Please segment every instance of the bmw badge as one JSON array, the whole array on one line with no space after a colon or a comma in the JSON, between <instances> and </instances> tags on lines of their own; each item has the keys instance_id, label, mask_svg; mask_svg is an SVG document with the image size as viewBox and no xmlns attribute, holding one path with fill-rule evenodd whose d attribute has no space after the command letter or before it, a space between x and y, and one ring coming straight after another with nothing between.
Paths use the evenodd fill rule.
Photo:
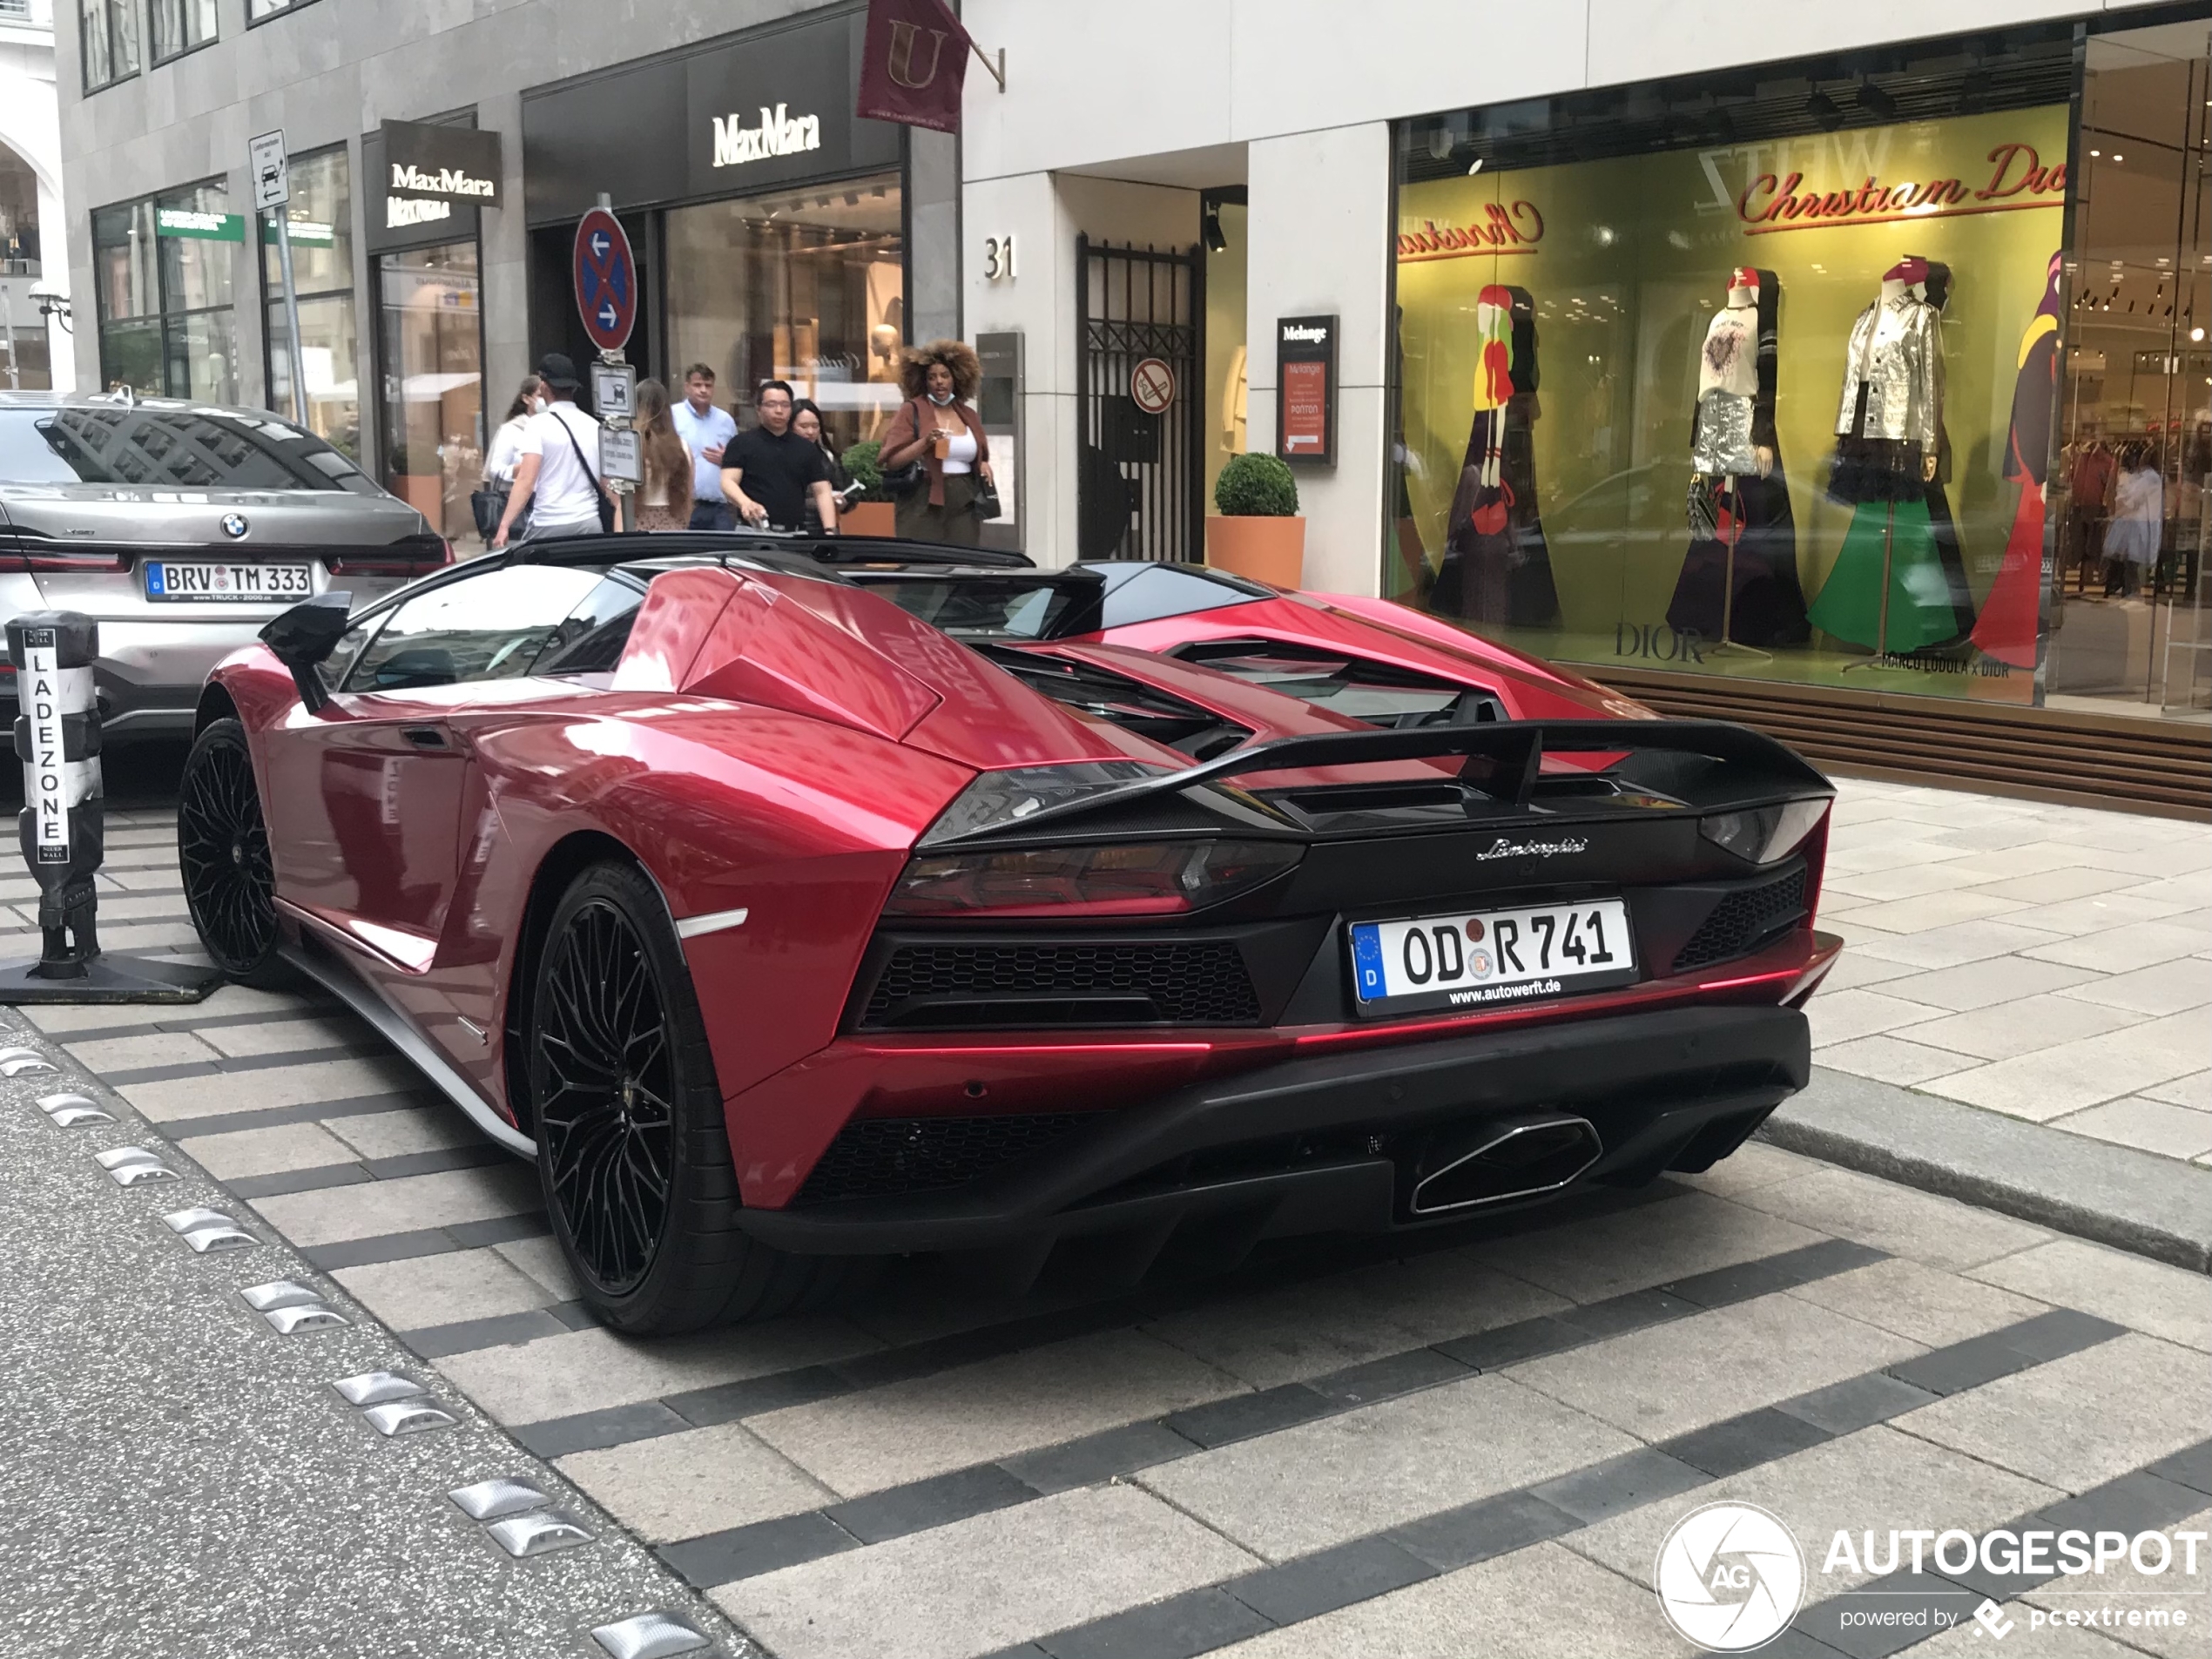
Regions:
<instances>
[{"instance_id":1,"label":"bmw badge","mask_svg":"<svg viewBox=\"0 0 2212 1659\"><path fill-rule=\"evenodd\" d=\"M249 526L247 520L241 515L235 513L227 513L220 519L220 526L225 534L233 539L243 538L248 533Z\"/></svg>"}]
</instances>

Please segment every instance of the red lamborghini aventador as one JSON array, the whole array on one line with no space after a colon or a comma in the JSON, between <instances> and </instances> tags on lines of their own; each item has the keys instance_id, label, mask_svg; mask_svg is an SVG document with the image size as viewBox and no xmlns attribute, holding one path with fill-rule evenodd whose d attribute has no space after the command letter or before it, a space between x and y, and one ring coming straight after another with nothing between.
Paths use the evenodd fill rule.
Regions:
<instances>
[{"instance_id":1,"label":"red lamborghini aventador","mask_svg":"<svg viewBox=\"0 0 2212 1659\"><path fill-rule=\"evenodd\" d=\"M1808 1074L1805 1001L1838 948L1813 927L1831 787L1787 749L1735 725L1665 722L1580 678L1387 603L1284 592L1188 566L1115 563L1043 572L1015 559L901 544L816 544L739 535L540 543L449 569L349 617L342 594L299 605L210 678L180 796L180 849L191 909L208 950L241 979L304 971L354 1005L493 1138L537 1162L554 1229L593 1308L616 1329L664 1332L792 1307L872 1254L994 1248L1030 1263L1080 1238L1138 1272L1171 1240L1231 1259L1264 1238L1336 1230L1413 1229L1725 1157Z\"/></svg>"}]
</instances>

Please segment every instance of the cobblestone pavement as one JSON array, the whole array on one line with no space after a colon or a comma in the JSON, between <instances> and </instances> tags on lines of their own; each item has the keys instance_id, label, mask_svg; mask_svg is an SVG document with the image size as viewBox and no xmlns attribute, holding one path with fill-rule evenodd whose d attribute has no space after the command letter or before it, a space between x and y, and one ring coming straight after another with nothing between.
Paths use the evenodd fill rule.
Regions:
<instances>
[{"instance_id":1,"label":"cobblestone pavement","mask_svg":"<svg viewBox=\"0 0 2212 1659\"><path fill-rule=\"evenodd\" d=\"M2168 1156L2212 1164L2212 830L2202 824L1871 781L1842 781L1822 906L1822 924L1847 939L1846 956L1810 1008L1817 1065L1928 1092L2054 1128Z\"/></svg>"},{"instance_id":2,"label":"cobblestone pavement","mask_svg":"<svg viewBox=\"0 0 2212 1659\"><path fill-rule=\"evenodd\" d=\"M1306 1241L1222 1278L1150 1280L1134 1293L1055 1282L1017 1302L929 1259L893 1264L872 1290L820 1314L638 1345L598 1328L563 1275L528 1169L485 1143L348 1013L320 1000L226 988L194 1008L35 1010L36 1024L1 1015L63 1069L0 1087L8 1135L43 1136L40 1173L70 1214L158 1238L152 1217L174 1207L158 1184L120 1190L90 1155L126 1143L164 1151L188 1178L187 1198L225 1209L266 1240L237 1258L166 1258L145 1294L229 1308L253 1254L296 1262L290 1273L381 1339L466 1418L479 1474L536 1469L603 1530L597 1543L533 1565L577 1574L564 1625L542 1601L515 1615L548 1643L649 1597L656 1561L670 1587L664 1602L696 1591L781 1659L1237 1654L1643 1656L1691 1650L1667 1629L1649 1587L1662 1537L1696 1506L1722 1497L1764 1506L1793 1527L1807 1553L1810 1591L1797 1628L1768 1652L1826 1656L1966 1649L1979 1635L1969 1615L1986 1597L2010 1609L2006 1651L2084 1656L2206 1654L2211 1552L2198 1548L2195 1576L2000 1579L1890 1572L1883 1562L1823 1569L1833 1534L2031 1525L2201 1533L2212 1527L2212 1283L2019 1221L1753 1143L1708 1175L1466 1231L1386 1241ZM1986 902L2054 922L2017 871L1970 878L2023 847L2078 846L2129 860L2130 890L2183 881L2202 828L1851 785L1835 880L1863 887L1878 873L1960 863L1952 880L1912 897ZM1995 908L1926 927L1860 891L1844 916L1858 950L1898 972L1829 995L1877 997L1947 1023L1971 961L2099 973L2049 954L2088 954L2113 930L2000 921ZM165 1553L184 1545L140 1525L118 1570L127 1583L68 1584L33 1527L0 1544L0 1632L33 1629L19 1607L166 1595L182 1617L225 1575L169 1572ZM110 870L116 887L149 907L110 936L149 949L187 943L159 814L121 815ZM105 1419L40 1468L47 1501L116 1503ZM2141 1035L2174 1016L2079 996L2092 977L2007 995L2127 1017L2099 1028ZM41 1123L30 1096L80 1086L115 1113L115 1125L64 1130ZM2148 1609L2189 1622L2053 1631L2036 1620L2070 1608ZM314 1647L276 1629L254 1653L431 1651L364 1627L354 1648ZM437 1503L452 1471L387 1461L384 1486L421 1505ZM1890 1039L1997 1072L1996 1036ZM0 1248L28 1251L53 1204L0 1211ZM442 1607L468 1572L425 1544L425 1605ZM360 1436L340 1417L294 1411L290 1431L314 1447ZM0 1393L0 1434L21 1443L51 1423ZM102 1645L90 1635L36 1651L208 1653L249 1649ZM320 1390L300 1337L281 1397ZM1825 1064L1882 1033L1824 1028ZM2121 1098L2205 1069L2105 1079ZM450 1651L592 1651L479 1637ZM364 1601L370 1625L415 1617L388 1594ZM1869 1610L1923 1608L1929 1623L1869 1626ZM2202 931L2178 900L2153 923ZM7 1352L8 1364L36 1373L44 1352Z\"/></svg>"}]
</instances>

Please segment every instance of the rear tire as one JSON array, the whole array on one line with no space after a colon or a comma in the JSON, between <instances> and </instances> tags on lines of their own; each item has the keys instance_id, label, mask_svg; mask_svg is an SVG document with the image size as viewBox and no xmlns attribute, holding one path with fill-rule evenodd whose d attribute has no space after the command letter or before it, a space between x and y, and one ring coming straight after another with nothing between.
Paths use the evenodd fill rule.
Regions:
<instances>
[{"instance_id":1,"label":"rear tire","mask_svg":"<svg viewBox=\"0 0 2212 1659\"><path fill-rule=\"evenodd\" d=\"M741 1204L713 1062L687 968L659 893L635 866L607 860L577 875L555 909L539 957L527 1024L527 1064L540 1176L555 1235L589 1306L607 1326L633 1335L670 1335L728 1321L768 1318L820 1299L844 1280L841 1259L797 1258L759 1243L737 1225Z\"/></svg>"},{"instance_id":2,"label":"rear tire","mask_svg":"<svg viewBox=\"0 0 2212 1659\"><path fill-rule=\"evenodd\" d=\"M277 954L282 941L273 907L273 868L247 740L240 721L227 718L213 721L199 733L185 760L179 787L179 858L189 913L206 952L231 979L261 988L285 988L293 977Z\"/></svg>"}]
</instances>

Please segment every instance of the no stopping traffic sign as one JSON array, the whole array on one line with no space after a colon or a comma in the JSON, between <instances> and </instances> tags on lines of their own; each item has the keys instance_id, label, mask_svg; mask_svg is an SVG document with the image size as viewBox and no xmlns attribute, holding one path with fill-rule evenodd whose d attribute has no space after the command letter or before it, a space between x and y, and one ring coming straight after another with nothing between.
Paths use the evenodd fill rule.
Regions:
<instances>
[{"instance_id":1,"label":"no stopping traffic sign","mask_svg":"<svg viewBox=\"0 0 2212 1659\"><path fill-rule=\"evenodd\" d=\"M584 214L577 227L572 259L574 289L580 315L588 336L601 351L620 351L631 334L636 318L637 300L635 264L629 239L613 213L596 207Z\"/></svg>"}]
</instances>

